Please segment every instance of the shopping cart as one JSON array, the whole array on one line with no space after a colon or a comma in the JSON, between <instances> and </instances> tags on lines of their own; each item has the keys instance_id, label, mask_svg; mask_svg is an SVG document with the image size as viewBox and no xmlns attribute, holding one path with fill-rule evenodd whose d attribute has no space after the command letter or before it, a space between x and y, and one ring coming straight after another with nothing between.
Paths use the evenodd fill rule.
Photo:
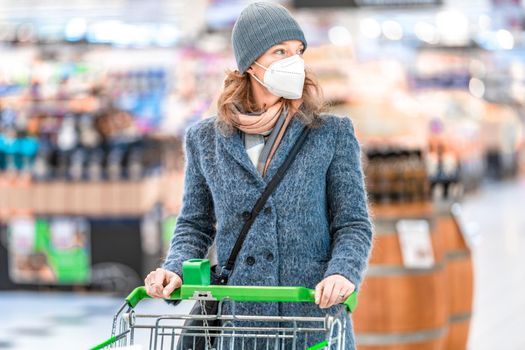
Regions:
<instances>
[{"instance_id":1,"label":"shopping cart","mask_svg":"<svg viewBox=\"0 0 525 350\"><path fill-rule=\"evenodd\" d=\"M149 349L167 349L184 350L195 349L195 345L199 340L206 350L245 349L306 349L310 350L325 349L345 350L345 332L348 320L348 312L352 312L357 304L357 293L353 293L336 314L323 317L303 317L240 315L235 314L234 302L313 302L315 291L304 287L262 287L240 286L210 285L210 265L207 259L192 259L183 263L184 284L171 295L170 300L195 300L202 304L208 301L218 301L218 314L208 315L204 312L200 315L151 315L137 314L134 309L141 300L149 298L144 287L138 287L127 297L125 303L113 318L112 337L90 350L130 346L138 343L137 338L139 331L146 340ZM230 314L223 314L225 303L229 304Z\"/></svg>"}]
</instances>

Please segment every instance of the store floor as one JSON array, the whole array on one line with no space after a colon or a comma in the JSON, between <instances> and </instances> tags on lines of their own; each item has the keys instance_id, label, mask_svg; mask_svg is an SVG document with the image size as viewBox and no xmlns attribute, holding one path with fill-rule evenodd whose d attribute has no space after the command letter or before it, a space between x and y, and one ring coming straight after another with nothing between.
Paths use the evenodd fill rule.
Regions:
<instances>
[{"instance_id":1,"label":"store floor","mask_svg":"<svg viewBox=\"0 0 525 350\"><path fill-rule=\"evenodd\" d=\"M123 299L97 295L79 295L68 293L43 293L7 292L0 294L0 349L32 350L39 349L88 349L110 337L113 315L123 303ZM192 302L184 302L175 307L168 305L162 301L145 300L135 309L140 313L151 314L188 313L192 305ZM147 341L142 332L138 338Z\"/></svg>"},{"instance_id":2,"label":"store floor","mask_svg":"<svg viewBox=\"0 0 525 350\"><path fill-rule=\"evenodd\" d=\"M525 178L515 181L489 185L477 194L469 196L463 205L463 218L470 228L469 232L475 235L473 252L475 281L474 315L470 335L470 350L487 350L491 349L518 350L525 350Z\"/></svg>"},{"instance_id":3,"label":"store floor","mask_svg":"<svg viewBox=\"0 0 525 350\"><path fill-rule=\"evenodd\" d=\"M475 287L474 315L472 323L469 350L503 349L508 350L525 350L525 253L525 178L517 181L486 185L482 191L469 197L463 204L463 216L466 226L474 241ZM112 315L122 302L120 299L106 296L58 293L2 292L0 296L0 349L18 349L22 350L45 349L85 349L109 337ZM192 306L188 301L175 309L160 301L145 301L140 307L141 311L147 313L185 312Z\"/></svg>"}]
</instances>

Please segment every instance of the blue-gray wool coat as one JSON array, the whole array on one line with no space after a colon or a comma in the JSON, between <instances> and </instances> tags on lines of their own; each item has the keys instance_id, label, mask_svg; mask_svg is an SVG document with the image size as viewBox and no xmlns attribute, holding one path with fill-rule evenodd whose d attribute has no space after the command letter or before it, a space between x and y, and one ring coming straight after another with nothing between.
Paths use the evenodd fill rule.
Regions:
<instances>
[{"instance_id":1,"label":"blue-gray wool coat","mask_svg":"<svg viewBox=\"0 0 525 350\"><path fill-rule=\"evenodd\" d=\"M350 119L327 114L322 116L322 125L311 130L305 143L283 179L253 224L237 258L236 264L229 281L230 285L276 286L302 286L315 289L316 284L329 275L340 274L358 286L362 281L372 243L372 230L369 216L358 142ZM219 266L225 264L243 224L243 213L250 211L265 187L289 153L304 126L299 118L292 119L265 175L261 175L250 160L238 132L226 136L217 127L217 117L210 117L193 125L186 131L185 152L186 156L185 179L182 207L164 267L181 275L182 262L188 259L205 257L209 247L215 239ZM243 303L236 305L236 314L304 316L322 316L328 312L311 303ZM347 349L354 349L354 338L351 323L347 333Z\"/></svg>"}]
</instances>

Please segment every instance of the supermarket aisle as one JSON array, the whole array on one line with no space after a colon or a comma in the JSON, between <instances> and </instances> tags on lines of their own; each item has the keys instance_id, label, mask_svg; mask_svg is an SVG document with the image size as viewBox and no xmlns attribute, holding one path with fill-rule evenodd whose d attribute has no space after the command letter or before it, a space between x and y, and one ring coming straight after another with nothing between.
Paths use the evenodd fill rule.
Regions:
<instances>
[{"instance_id":1,"label":"supermarket aisle","mask_svg":"<svg viewBox=\"0 0 525 350\"><path fill-rule=\"evenodd\" d=\"M480 193L470 196L463 204L464 219L471 232L476 232L474 253L476 280L475 311L471 331L470 350L485 350L492 349L519 350L525 349L525 297L525 253L525 179L508 183L487 185ZM121 303L121 299L97 295L78 295L67 293L12 293L2 292L0 296L1 321L0 326L0 349L47 349L84 348L108 337L111 324L111 317ZM165 313L174 310L162 302L145 301L141 308L144 313ZM175 309L182 312L190 307L191 303L186 303Z\"/></svg>"},{"instance_id":2,"label":"supermarket aisle","mask_svg":"<svg viewBox=\"0 0 525 350\"><path fill-rule=\"evenodd\" d=\"M525 178L517 181L488 185L479 194L470 196L463 204L463 214L472 231L477 232L476 241L473 253L475 272L475 286L474 313L470 336L470 350L487 350L492 349L519 350L525 349L525 268Z\"/></svg>"}]
</instances>

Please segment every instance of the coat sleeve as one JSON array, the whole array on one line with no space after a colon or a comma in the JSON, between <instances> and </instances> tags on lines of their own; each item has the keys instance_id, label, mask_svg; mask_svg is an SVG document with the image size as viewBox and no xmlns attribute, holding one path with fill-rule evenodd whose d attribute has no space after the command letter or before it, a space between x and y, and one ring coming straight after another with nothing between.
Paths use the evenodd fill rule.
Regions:
<instances>
[{"instance_id":1,"label":"coat sleeve","mask_svg":"<svg viewBox=\"0 0 525 350\"><path fill-rule=\"evenodd\" d=\"M334 156L327 172L327 197L330 215L330 233L332 237L332 254L324 277L339 274L345 277L358 287L362 280L367 265L372 243L372 226L369 217L367 199L361 162L361 153L359 144L355 136L352 123L349 118L337 118L337 135Z\"/></svg>"},{"instance_id":2,"label":"coat sleeve","mask_svg":"<svg viewBox=\"0 0 525 350\"><path fill-rule=\"evenodd\" d=\"M195 140L195 132L196 126L192 126L187 130L185 140L185 153L186 159L182 205L181 211L177 219L175 230L163 268L173 271L182 277L182 263L186 260L193 258L204 258L213 242L216 233L215 224L215 217L212 196L200 166L198 150Z\"/></svg>"}]
</instances>

